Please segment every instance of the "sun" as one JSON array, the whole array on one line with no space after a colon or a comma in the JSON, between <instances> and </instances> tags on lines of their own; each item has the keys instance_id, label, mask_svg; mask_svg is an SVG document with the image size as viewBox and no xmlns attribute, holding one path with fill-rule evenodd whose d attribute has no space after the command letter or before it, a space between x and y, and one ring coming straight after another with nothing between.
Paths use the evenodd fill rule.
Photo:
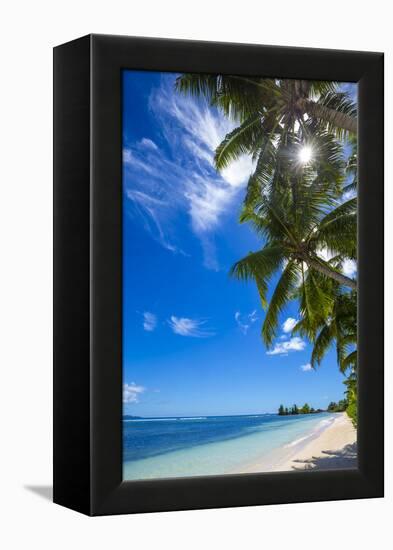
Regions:
<instances>
[{"instance_id":1,"label":"sun","mask_svg":"<svg viewBox=\"0 0 393 550\"><path fill-rule=\"evenodd\" d=\"M298 154L299 159L302 164L306 164L310 162L312 160L313 156L313 151L311 147L309 146L305 146L300 149L300 150Z\"/></svg>"}]
</instances>

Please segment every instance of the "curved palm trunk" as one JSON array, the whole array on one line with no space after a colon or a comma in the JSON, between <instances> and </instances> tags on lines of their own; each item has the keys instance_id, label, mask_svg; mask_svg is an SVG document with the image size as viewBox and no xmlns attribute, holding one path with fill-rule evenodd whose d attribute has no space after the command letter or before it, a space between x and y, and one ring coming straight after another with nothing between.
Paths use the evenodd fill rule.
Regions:
<instances>
[{"instance_id":1,"label":"curved palm trunk","mask_svg":"<svg viewBox=\"0 0 393 550\"><path fill-rule=\"evenodd\" d=\"M357 130L357 118L319 104L313 101L303 98L298 101L300 106L304 111L304 112L313 117L319 118L337 127L352 133L356 134Z\"/></svg>"},{"instance_id":2,"label":"curved palm trunk","mask_svg":"<svg viewBox=\"0 0 393 550\"><path fill-rule=\"evenodd\" d=\"M354 280L338 272L319 262L315 259L308 257L304 258L304 260L308 266L318 271L326 276L331 278L335 280L342 285L350 288L356 291L357 287L357 282Z\"/></svg>"}]
</instances>

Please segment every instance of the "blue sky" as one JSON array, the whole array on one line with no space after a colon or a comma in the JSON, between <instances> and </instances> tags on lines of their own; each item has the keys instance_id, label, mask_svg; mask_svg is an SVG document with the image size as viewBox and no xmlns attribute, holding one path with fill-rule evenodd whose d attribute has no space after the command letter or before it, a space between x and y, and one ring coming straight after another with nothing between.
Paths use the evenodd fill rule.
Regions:
<instances>
[{"instance_id":1,"label":"blue sky","mask_svg":"<svg viewBox=\"0 0 393 550\"><path fill-rule=\"evenodd\" d=\"M230 266L250 251L259 249L262 244L248 227L237 222L246 184L253 167L250 159L245 157L234 163L221 174L217 174L212 164L214 148L234 125L202 100L181 96L174 91L175 75L168 73L123 71L123 390L124 413L145 416L243 414L275 411L281 402L285 405L309 403L316 408L343 398L343 377L338 370L333 349L316 372L309 368L311 346L303 339L291 337L289 329L298 315L297 303L291 303L281 315L281 329L273 348L267 351L261 339L260 330L264 316L254 284L240 282L228 276Z\"/></svg>"}]
</instances>

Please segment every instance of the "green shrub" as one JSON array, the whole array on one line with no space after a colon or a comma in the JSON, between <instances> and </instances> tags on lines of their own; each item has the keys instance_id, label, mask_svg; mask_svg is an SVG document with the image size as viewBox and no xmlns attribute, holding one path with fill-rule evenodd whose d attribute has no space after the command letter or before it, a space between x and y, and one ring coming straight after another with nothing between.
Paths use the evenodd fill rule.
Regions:
<instances>
[{"instance_id":1,"label":"green shrub","mask_svg":"<svg viewBox=\"0 0 393 550\"><path fill-rule=\"evenodd\" d=\"M357 425L357 405L356 400L352 400L349 404L346 410L346 411L348 415L351 419L355 428Z\"/></svg>"}]
</instances>

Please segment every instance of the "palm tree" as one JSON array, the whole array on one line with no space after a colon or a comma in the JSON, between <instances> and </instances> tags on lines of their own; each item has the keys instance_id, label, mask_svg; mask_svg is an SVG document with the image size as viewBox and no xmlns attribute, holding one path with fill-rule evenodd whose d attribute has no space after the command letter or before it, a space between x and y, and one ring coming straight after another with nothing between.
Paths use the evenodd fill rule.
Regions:
<instances>
[{"instance_id":1,"label":"palm tree","mask_svg":"<svg viewBox=\"0 0 393 550\"><path fill-rule=\"evenodd\" d=\"M357 189L357 141L356 136L351 136L348 141L351 148L351 152L348 158L346 168L346 173L350 181L343 187L343 193L355 193Z\"/></svg>"},{"instance_id":2,"label":"palm tree","mask_svg":"<svg viewBox=\"0 0 393 550\"><path fill-rule=\"evenodd\" d=\"M313 368L319 366L327 352L335 343L339 370L347 376L344 382L347 388L346 393L346 410L355 425L357 420L357 295L355 291L346 291L335 281L324 277L317 273L311 275L311 270L298 289L297 296L300 303L301 319L292 330L292 334L299 334L307 337L311 340L313 347L310 362ZM312 292L312 287L314 283L318 289L318 295Z\"/></svg>"},{"instance_id":3,"label":"palm tree","mask_svg":"<svg viewBox=\"0 0 393 550\"><path fill-rule=\"evenodd\" d=\"M252 252L233 266L231 273L239 279L252 279L256 282L262 305L267 310L262 329L262 336L267 346L271 345L276 333L279 315L288 301L294 298L299 298L302 319L294 329L305 334L314 342L312 365L319 364L330 345L336 340L338 362L343 372L356 366L356 350L349 350L356 342L356 281L341 273L344 259L356 259L356 197L343 202L343 193L356 190L356 139L357 123L355 106L347 95L339 91L336 83L219 75L188 75L177 78L176 88L184 93L202 95L227 116L239 122L238 126L226 136L215 152L215 165L219 171L244 154L251 155L255 163L255 170L249 180L240 221L249 223L266 240L263 249ZM337 140L347 139L354 150L344 167L341 146ZM277 271L281 274L268 305L267 298L268 282ZM299 153L306 147L312 151L311 160L304 165L298 162Z\"/></svg>"},{"instance_id":4,"label":"palm tree","mask_svg":"<svg viewBox=\"0 0 393 550\"><path fill-rule=\"evenodd\" d=\"M252 279L256 282L262 305L267 310L262 329L262 335L266 345L271 345L276 333L279 315L287 302L294 298L301 282L304 295L300 306L311 308L314 299L315 305L314 309L321 311L328 307L331 300L328 292L322 292L319 279L330 281L353 290L357 287L357 281L343 274L341 270L343 260L347 258L356 259L356 197L340 204L340 191L334 188L323 170L331 163L334 168L334 159L329 162L329 156L320 162L300 170L294 168L292 158L288 157L282 160L280 170L285 183L271 181L266 183L262 193L256 191L255 196L246 198L240 221L250 223L258 234L264 239L265 243L261 250L249 254L233 266L231 272L235 277L245 280ZM280 277L269 303L266 298L268 282L275 273L281 271ZM331 257L326 257L327 250Z\"/></svg>"},{"instance_id":5,"label":"palm tree","mask_svg":"<svg viewBox=\"0 0 393 550\"><path fill-rule=\"evenodd\" d=\"M357 373L354 369L344 382L347 388L346 392L346 397L348 404L346 411L352 420L355 427L357 426Z\"/></svg>"},{"instance_id":6,"label":"palm tree","mask_svg":"<svg viewBox=\"0 0 393 550\"><path fill-rule=\"evenodd\" d=\"M288 140L292 134L296 133L301 142L317 149L321 141L323 146L325 135L341 138L355 135L357 127L356 108L346 93L338 91L337 84L330 82L277 79L249 78L237 76L184 74L176 80L176 87L182 94L203 95L211 104L216 106L227 116L239 122L239 126L227 134L216 150L215 157L216 169L221 170L245 153L251 155L257 165L248 187L255 185L255 181L264 182L272 177L279 165L279 159L288 144Z\"/></svg>"},{"instance_id":7,"label":"palm tree","mask_svg":"<svg viewBox=\"0 0 393 550\"><path fill-rule=\"evenodd\" d=\"M357 125L355 106L345 93L339 92L335 83L329 82L276 79L251 78L223 75L203 75L187 74L179 77L176 82L177 89L183 93L205 96L211 104L222 110L226 116L236 119L241 124L227 135L215 151L215 166L219 171L244 154L250 154L256 164L254 172L248 181L245 208L252 209L256 200L266 196L267 188L274 189L276 185L294 185L294 180L290 183L291 173L297 169L295 162L289 163L288 159L296 159L305 147L312 151L313 169L317 169L319 179L329 180L334 188L341 191L344 180L344 164L342 154L342 148L335 138L347 137L354 140ZM355 167L356 158L351 167ZM321 265L315 269L324 269Z\"/></svg>"},{"instance_id":8,"label":"palm tree","mask_svg":"<svg viewBox=\"0 0 393 550\"><path fill-rule=\"evenodd\" d=\"M226 115L243 122L258 112L270 128L274 127L276 123L292 128L296 122L302 126L307 119L312 119L314 126L341 134L346 133L356 134L357 128L356 109L346 94L338 91L337 86L335 82L260 78L229 75L183 74L176 80L176 87L178 91L188 94L205 96L211 104L221 108Z\"/></svg>"},{"instance_id":9,"label":"palm tree","mask_svg":"<svg viewBox=\"0 0 393 550\"><path fill-rule=\"evenodd\" d=\"M314 343L311 360L312 365L320 364L324 356L334 341L336 342L337 362L342 373L345 373L348 369L352 369L356 368L357 362L357 351L355 348L357 342L356 319L356 293L341 293L334 302L332 317L327 319L320 329L317 337Z\"/></svg>"},{"instance_id":10,"label":"palm tree","mask_svg":"<svg viewBox=\"0 0 393 550\"><path fill-rule=\"evenodd\" d=\"M340 370L344 374L349 370L354 371L357 367L357 352L356 348L357 338L357 293L353 291L347 292L335 281L310 272L300 286L298 290L298 296L300 303L301 319L295 326L292 332L309 338L313 344L313 348L310 363L313 368L321 364L324 357L335 341L336 344L337 360ZM311 291L313 284L318 290L318 296Z\"/></svg>"},{"instance_id":11,"label":"palm tree","mask_svg":"<svg viewBox=\"0 0 393 550\"><path fill-rule=\"evenodd\" d=\"M302 414L309 414L310 412L310 405L309 407L308 403L306 403L302 406L304 407L301 407L300 412Z\"/></svg>"}]
</instances>

